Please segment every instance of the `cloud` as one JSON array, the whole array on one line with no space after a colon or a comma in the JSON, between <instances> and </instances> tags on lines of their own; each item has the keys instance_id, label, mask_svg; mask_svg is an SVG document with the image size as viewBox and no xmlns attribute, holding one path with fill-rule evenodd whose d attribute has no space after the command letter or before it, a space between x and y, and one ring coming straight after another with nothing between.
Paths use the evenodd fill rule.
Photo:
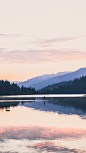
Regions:
<instances>
[{"instance_id":1,"label":"cloud","mask_svg":"<svg viewBox=\"0 0 86 153\"><path fill-rule=\"evenodd\" d=\"M15 34L0 34L0 37L6 37L15 38L18 37L25 36L27 35Z\"/></svg>"},{"instance_id":2,"label":"cloud","mask_svg":"<svg viewBox=\"0 0 86 153\"><path fill-rule=\"evenodd\" d=\"M4 51L8 48L0 48L0 52L3 51Z\"/></svg>"},{"instance_id":3,"label":"cloud","mask_svg":"<svg viewBox=\"0 0 86 153\"><path fill-rule=\"evenodd\" d=\"M79 50L75 51L70 51L66 50L68 51L64 50L65 51L57 50L33 50L25 51L16 50L12 51L0 51L0 62L3 63L8 63L13 64L11 63L15 64L13 63L18 64L37 64L48 63L52 63L61 61L65 62L67 61L71 61L86 60L86 52L78 51Z\"/></svg>"},{"instance_id":4,"label":"cloud","mask_svg":"<svg viewBox=\"0 0 86 153\"><path fill-rule=\"evenodd\" d=\"M48 39L40 41L32 41L31 44L37 47L49 47L55 45L56 42L57 44L60 43L68 41L75 40L81 38L86 37L86 35L81 35L83 36L69 37L61 37L52 39Z\"/></svg>"}]
</instances>

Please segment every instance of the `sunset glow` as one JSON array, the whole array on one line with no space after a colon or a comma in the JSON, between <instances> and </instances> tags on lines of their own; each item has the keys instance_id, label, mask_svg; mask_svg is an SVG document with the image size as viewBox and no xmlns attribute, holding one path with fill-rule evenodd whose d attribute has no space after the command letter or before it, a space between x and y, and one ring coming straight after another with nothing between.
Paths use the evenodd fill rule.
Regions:
<instances>
[{"instance_id":1,"label":"sunset glow","mask_svg":"<svg viewBox=\"0 0 86 153\"><path fill-rule=\"evenodd\" d=\"M41 1L37 0L0 0L0 73L1 71L0 79L4 79L11 81L23 81L39 75L47 74L56 73L64 71L74 71L78 69L86 66L86 7L85 9L86 4L86 0L75 0L70 1L68 0L45 0Z\"/></svg>"}]
</instances>

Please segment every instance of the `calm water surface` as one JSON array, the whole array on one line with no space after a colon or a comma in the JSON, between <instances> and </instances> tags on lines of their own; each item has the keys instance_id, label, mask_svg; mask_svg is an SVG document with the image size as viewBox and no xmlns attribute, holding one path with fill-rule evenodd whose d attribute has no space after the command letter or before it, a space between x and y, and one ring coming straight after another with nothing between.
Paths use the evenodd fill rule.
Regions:
<instances>
[{"instance_id":1,"label":"calm water surface","mask_svg":"<svg viewBox=\"0 0 86 153\"><path fill-rule=\"evenodd\" d=\"M0 153L54 153L58 152L65 153L86 153L86 98L82 96L78 95L80 96L74 96L70 96L63 98L65 96L56 97L52 97L46 96L45 98L41 97L16 96L6 97L0 97Z\"/></svg>"}]
</instances>

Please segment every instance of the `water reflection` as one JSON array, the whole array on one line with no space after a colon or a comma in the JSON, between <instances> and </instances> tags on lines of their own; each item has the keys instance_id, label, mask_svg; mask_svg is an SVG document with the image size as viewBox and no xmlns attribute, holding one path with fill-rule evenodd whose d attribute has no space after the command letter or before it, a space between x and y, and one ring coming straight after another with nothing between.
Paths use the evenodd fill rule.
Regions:
<instances>
[{"instance_id":1,"label":"water reflection","mask_svg":"<svg viewBox=\"0 0 86 153\"><path fill-rule=\"evenodd\" d=\"M14 107L18 105L20 102L17 102L13 101L15 102L11 102L7 101L9 102L0 102L0 111L5 111L3 110L7 111L5 110L10 110L10 107Z\"/></svg>"},{"instance_id":2,"label":"water reflection","mask_svg":"<svg viewBox=\"0 0 86 153\"><path fill-rule=\"evenodd\" d=\"M29 102L31 103L25 102L24 101L23 106L33 108L44 111L57 112L59 114L70 114L68 115L76 114L80 116L85 119L86 119L86 98L45 98L47 99L42 102L44 103L42 103L39 101L38 101L35 103L31 102L33 103ZM37 97L36 100L38 99ZM42 97L41 99L43 100Z\"/></svg>"},{"instance_id":3,"label":"water reflection","mask_svg":"<svg viewBox=\"0 0 86 153\"><path fill-rule=\"evenodd\" d=\"M69 148L65 147L64 147L60 145L55 144L57 143L51 142L40 142L42 143L37 143L33 145L29 145L26 147L31 148L33 148L37 150L38 149L40 149L43 153L44 151L49 152L56 152L54 153L59 152L64 153L62 152L67 153L79 153L86 152L80 149L74 149L76 148L72 149Z\"/></svg>"},{"instance_id":4,"label":"water reflection","mask_svg":"<svg viewBox=\"0 0 86 153\"><path fill-rule=\"evenodd\" d=\"M0 142L0 147L2 151L9 151L10 153L10 149L14 151L13 149L15 145L16 144L15 151L21 152L17 150L26 149L21 151L23 152L23 151L27 150L29 152L35 151L34 152L42 152L46 151L47 152L56 152L60 151L60 152L64 151L68 153L69 152L77 153L80 152L86 152L86 148L84 144L83 144L86 140L86 129L77 129L67 128L48 127L30 126L25 127L19 126L21 127L4 127L0 128L0 138L1 144ZM79 144L78 149L77 147L77 143ZM32 149L34 150L29 150ZM9 145L9 149L8 147ZM24 149L23 147L24 145ZM17 145L16 143L17 142Z\"/></svg>"},{"instance_id":5,"label":"water reflection","mask_svg":"<svg viewBox=\"0 0 86 153\"><path fill-rule=\"evenodd\" d=\"M4 126L0 127L0 141L2 141L4 139L14 139L19 140L23 139L34 140L42 139L46 140L50 140L65 139L76 139L76 140L81 138L85 138L86 136L86 130L84 127L83 129L79 128L67 128L51 127L35 126L9 126L3 127Z\"/></svg>"},{"instance_id":6,"label":"water reflection","mask_svg":"<svg viewBox=\"0 0 86 153\"><path fill-rule=\"evenodd\" d=\"M28 153L26 152L35 153L41 153L56 152L67 153L71 152L76 153L81 153L86 152L86 102L86 98L81 98L31 98L26 98L14 99L16 98L8 99L1 99L0 102L0 149L1 153L4 152L8 152L12 153L14 152L21 153L21 152ZM8 110L12 110L8 112L5 111Z\"/></svg>"},{"instance_id":7,"label":"water reflection","mask_svg":"<svg viewBox=\"0 0 86 153\"><path fill-rule=\"evenodd\" d=\"M1 109L5 108L13 106L13 107L19 105L21 105L22 103L23 106L30 107L37 109L39 109L45 111L51 111L55 112L57 111L58 113L75 114L77 113L79 116L78 111L81 112L83 113L81 114L86 114L86 98L84 97L78 98L72 97L74 98L45 98L47 99L43 98L15 98L17 99L13 98L9 99L10 98L0 99L0 108L3 108ZM75 112L72 111L76 110L75 111Z\"/></svg>"}]
</instances>

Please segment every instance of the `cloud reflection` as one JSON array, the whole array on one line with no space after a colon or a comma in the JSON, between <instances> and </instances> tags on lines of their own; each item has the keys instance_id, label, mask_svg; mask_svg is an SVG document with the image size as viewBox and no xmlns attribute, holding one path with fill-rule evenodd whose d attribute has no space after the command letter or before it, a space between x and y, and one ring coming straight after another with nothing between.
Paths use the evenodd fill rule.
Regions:
<instances>
[{"instance_id":1,"label":"cloud reflection","mask_svg":"<svg viewBox=\"0 0 86 153\"><path fill-rule=\"evenodd\" d=\"M71 128L66 128L50 127L46 127L32 126L28 126L24 127L20 126L16 127L11 126L9 127L0 127L0 140L5 139L3 138L8 139L25 139L23 138L32 140L41 139L52 140L60 138L60 139L64 138L77 139L86 137L86 129L81 129L75 128L77 129Z\"/></svg>"},{"instance_id":2,"label":"cloud reflection","mask_svg":"<svg viewBox=\"0 0 86 153\"><path fill-rule=\"evenodd\" d=\"M27 126L26 127L20 126L11 126L9 127L0 127L0 142L1 140L0 146L3 151L4 148L7 152L7 150L6 146L10 148L7 149L11 150L13 149L11 145L11 144L15 146L16 148L16 150L21 148L23 152L26 150L31 151L30 149L34 149L32 151L39 152L57 152L74 153L80 153L85 152L84 150L79 147L78 149L77 146L77 142L79 143L78 141L79 139L82 144L83 142L83 138L86 138L86 129L82 129L74 128L76 129L70 128L65 128L51 127ZM70 143L72 143L76 142L76 144L74 147L70 147ZM63 142L69 142L69 145L68 145L65 143ZM16 140L18 140L17 145L16 144ZM24 145L24 149L23 147Z\"/></svg>"},{"instance_id":3,"label":"cloud reflection","mask_svg":"<svg viewBox=\"0 0 86 153\"><path fill-rule=\"evenodd\" d=\"M66 147L64 147L60 145L57 146L56 143L52 142L48 141L50 142L45 142L37 143L33 145L29 145L27 146L28 148L41 149L41 151L54 152L59 152L72 153L81 153L84 151L77 149L70 149Z\"/></svg>"}]
</instances>

